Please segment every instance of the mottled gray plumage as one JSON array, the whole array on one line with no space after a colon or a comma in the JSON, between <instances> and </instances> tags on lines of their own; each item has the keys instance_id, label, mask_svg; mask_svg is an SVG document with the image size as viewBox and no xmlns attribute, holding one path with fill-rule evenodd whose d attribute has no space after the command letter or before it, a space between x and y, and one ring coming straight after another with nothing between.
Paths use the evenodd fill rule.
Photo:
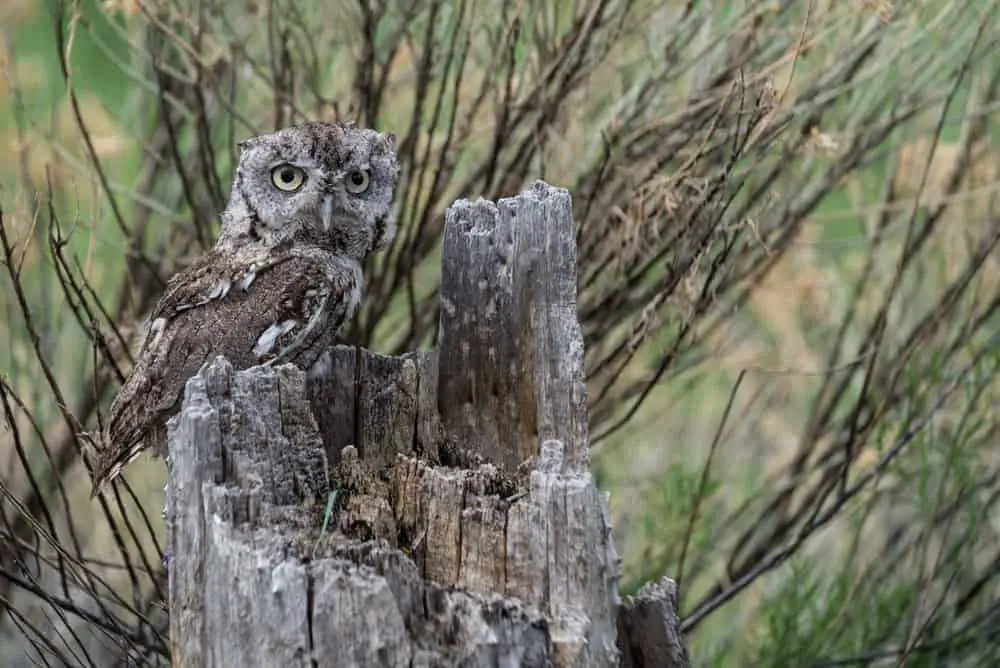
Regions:
<instances>
[{"instance_id":1,"label":"mottled gray plumage","mask_svg":"<svg viewBox=\"0 0 1000 668\"><path fill-rule=\"evenodd\" d=\"M110 406L105 440L97 462L94 483L95 494L141 452L150 436L163 430L166 422L179 408L185 384L204 363L223 353L237 369L263 364L291 362L309 369L357 309L362 290L362 263L370 252L386 248L396 231L392 207L398 173L393 136L369 130L316 122L292 127L243 141L229 202L222 216L222 231L214 248L172 279L148 318L136 366Z\"/></svg>"}]
</instances>

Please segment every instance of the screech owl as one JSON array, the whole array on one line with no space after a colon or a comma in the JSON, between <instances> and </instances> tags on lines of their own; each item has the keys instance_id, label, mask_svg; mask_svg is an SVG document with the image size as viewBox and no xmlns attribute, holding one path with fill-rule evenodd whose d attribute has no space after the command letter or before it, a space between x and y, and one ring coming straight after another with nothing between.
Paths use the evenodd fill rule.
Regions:
<instances>
[{"instance_id":1,"label":"screech owl","mask_svg":"<svg viewBox=\"0 0 1000 668\"><path fill-rule=\"evenodd\" d=\"M311 367L354 313L361 299L363 262L371 252L386 248L395 234L393 203L398 176L394 136L366 129L312 121L240 142L239 158L218 241L213 248L171 279L148 319L135 366L110 406L105 438L95 466L93 495L109 482L152 441L165 442L165 422L179 410L185 384L208 361L222 353L238 370L256 365L291 362L304 369Z\"/></svg>"}]
</instances>

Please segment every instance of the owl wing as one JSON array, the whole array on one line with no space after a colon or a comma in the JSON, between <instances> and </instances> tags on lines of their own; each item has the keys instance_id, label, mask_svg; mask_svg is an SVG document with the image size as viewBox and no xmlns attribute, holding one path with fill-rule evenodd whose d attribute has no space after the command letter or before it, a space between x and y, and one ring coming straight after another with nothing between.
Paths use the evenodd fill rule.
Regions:
<instances>
[{"instance_id":1,"label":"owl wing","mask_svg":"<svg viewBox=\"0 0 1000 668\"><path fill-rule=\"evenodd\" d=\"M162 317L169 320L181 313L227 297L230 291L235 287L248 291L258 275L302 255L294 250L270 257L263 253L233 262L216 249L196 260L184 271L171 278L149 317L150 326Z\"/></svg>"},{"instance_id":2,"label":"owl wing","mask_svg":"<svg viewBox=\"0 0 1000 668\"><path fill-rule=\"evenodd\" d=\"M172 279L151 315L149 329L135 367L110 406L105 449L99 459L94 487L95 493L142 450L141 441L179 407L187 380L216 355L224 354L237 369L289 361L305 366L312 362L354 312L359 298L361 272L340 264L330 253L316 249L293 249L274 257L222 270L217 262L213 268L209 255Z\"/></svg>"}]
</instances>

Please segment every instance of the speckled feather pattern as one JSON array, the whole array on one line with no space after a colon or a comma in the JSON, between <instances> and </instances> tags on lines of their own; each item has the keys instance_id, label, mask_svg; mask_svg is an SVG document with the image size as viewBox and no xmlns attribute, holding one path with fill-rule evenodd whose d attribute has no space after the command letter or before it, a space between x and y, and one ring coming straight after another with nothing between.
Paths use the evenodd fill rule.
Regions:
<instances>
[{"instance_id":1,"label":"speckled feather pattern","mask_svg":"<svg viewBox=\"0 0 1000 668\"><path fill-rule=\"evenodd\" d=\"M369 130L324 123L309 123L243 141L227 209L222 213L223 228L215 247L172 278L150 315L136 365L109 408L106 431L96 465L95 494L145 448L145 440L179 410L186 381L215 356L223 353L238 370L255 365L291 362L307 370L336 340L337 334L356 311L362 295L362 264L370 252L387 247L394 234L393 201L398 174L393 137ZM272 181L272 171L282 165L293 165L305 178L295 193L281 191ZM344 179L361 170L369 176L365 192L348 192ZM321 214L324 200L332 202L332 216L325 226Z\"/></svg>"}]
</instances>

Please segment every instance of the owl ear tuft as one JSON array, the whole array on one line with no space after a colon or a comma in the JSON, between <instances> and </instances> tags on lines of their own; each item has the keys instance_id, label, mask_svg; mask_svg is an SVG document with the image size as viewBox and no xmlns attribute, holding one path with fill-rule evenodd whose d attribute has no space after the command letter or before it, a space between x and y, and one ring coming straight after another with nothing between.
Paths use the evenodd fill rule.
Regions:
<instances>
[{"instance_id":1,"label":"owl ear tuft","mask_svg":"<svg viewBox=\"0 0 1000 668\"><path fill-rule=\"evenodd\" d=\"M255 144L258 138L256 137L250 137L246 139L236 143L237 150L239 155L241 155L249 148Z\"/></svg>"},{"instance_id":2,"label":"owl ear tuft","mask_svg":"<svg viewBox=\"0 0 1000 668\"><path fill-rule=\"evenodd\" d=\"M396 134L393 132L387 132L384 136L385 145L389 151L395 151L396 147Z\"/></svg>"}]
</instances>

